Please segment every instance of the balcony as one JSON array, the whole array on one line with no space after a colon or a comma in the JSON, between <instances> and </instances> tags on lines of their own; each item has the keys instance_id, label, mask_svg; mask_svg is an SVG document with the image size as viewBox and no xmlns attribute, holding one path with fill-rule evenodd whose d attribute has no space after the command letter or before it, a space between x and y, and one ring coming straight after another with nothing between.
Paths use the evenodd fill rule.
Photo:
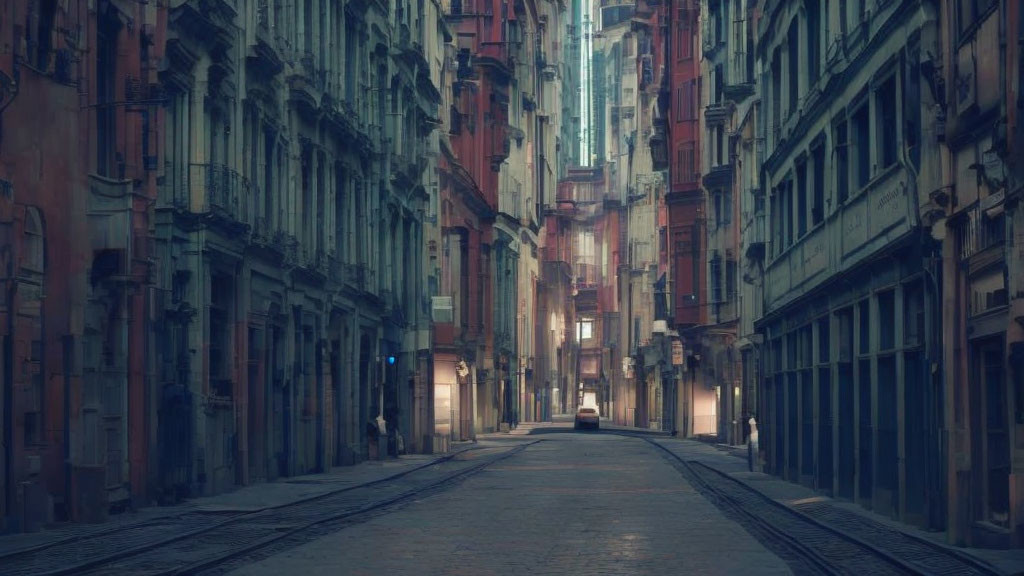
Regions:
<instances>
[{"instance_id":1,"label":"balcony","mask_svg":"<svg viewBox=\"0 0 1024 576\"><path fill-rule=\"evenodd\" d=\"M752 82L745 81L741 82L729 83L723 87L723 94L726 99L735 102L742 102L747 98L754 95L755 91L755 84Z\"/></svg>"},{"instance_id":2,"label":"balcony","mask_svg":"<svg viewBox=\"0 0 1024 576\"><path fill-rule=\"evenodd\" d=\"M297 64L287 76L287 80L289 91L288 101L296 107L299 112L311 119L315 119L318 112L320 99L326 85L326 74L316 66L314 54L306 52L302 55Z\"/></svg>"},{"instance_id":3,"label":"balcony","mask_svg":"<svg viewBox=\"0 0 1024 576\"><path fill-rule=\"evenodd\" d=\"M344 281L347 286L357 291L365 291L369 290L372 276L367 266L360 264L344 264L344 270L345 274Z\"/></svg>"},{"instance_id":4,"label":"balcony","mask_svg":"<svg viewBox=\"0 0 1024 576\"><path fill-rule=\"evenodd\" d=\"M476 60L479 64L495 68L498 73L501 73L508 77L512 76L512 69L510 65L508 49L508 44L504 42L489 42L481 42L479 50L475 57Z\"/></svg>"},{"instance_id":5,"label":"balcony","mask_svg":"<svg viewBox=\"0 0 1024 576\"><path fill-rule=\"evenodd\" d=\"M733 174L733 166L728 162L711 168L708 174L704 174L702 182L705 189L723 189L731 186Z\"/></svg>"},{"instance_id":6,"label":"balcony","mask_svg":"<svg viewBox=\"0 0 1024 576\"><path fill-rule=\"evenodd\" d=\"M745 235L745 257L754 261L763 262L766 250L766 241L765 216L763 211L755 211L754 215L748 226L749 231Z\"/></svg>"},{"instance_id":7,"label":"balcony","mask_svg":"<svg viewBox=\"0 0 1024 576\"><path fill-rule=\"evenodd\" d=\"M498 201L499 213L506 215L516 222L520 222L522 215L522 198L519 183L510 180L503 184L499 190L499 196Z\"/></svg>"},{"instance_id":8,"label":"balcony","mask_svg":"<svg viewBox=\"0 0 1024 576\"><path fill-rule=\"evenodd\" d=\"M182 189L172 191L173 205L180 210L206 216L212 220L228 224L243 224L247 221L249 184L237 172L225 166L217 164L189 164L187 182L178 182Z\"/></svg>"},{"instance_id":9,"label":"balcony","mask_svg":"<svg viewBox=\"0 0 1024 576\"><path fill-rule=\"evenodd\" d=\"M1006 241L1005 218L1003 211L989 216L978 202L960 212L954 225L958 244L958 255L961 261L968 261L991 248L1004 246Z\"/></svg>"},{"instance_id":10,"label":"balcony","mask_svg":"<svg viewBox=\"0 0 1024 576\"><path fill-rule=\"evenodd\" d=\"M186 0L170 8L169 19L172 24L179 29L189 31L193 37L198 39L212 52L217 52L228 49L232 44L236 31L234 22L237 16L237 10L233 1L221 0Z\"/></svg>"},{"instance_id":11,"label":"balcony","mask_svg":"<svg viewBox=\"0 0 1024 576\"><path fill-rule=\"evenodd\" d=\"M705 109L705 120L707 125L720 125L726 122L731 112L730 107L726 102L709 104Z\"/></svg>"}]
</instances>

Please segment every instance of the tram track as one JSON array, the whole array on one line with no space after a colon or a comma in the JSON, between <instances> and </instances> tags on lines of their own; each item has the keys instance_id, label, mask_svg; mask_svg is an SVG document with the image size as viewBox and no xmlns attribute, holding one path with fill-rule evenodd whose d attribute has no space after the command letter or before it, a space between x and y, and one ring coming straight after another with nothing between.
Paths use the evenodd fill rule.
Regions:
<instances>
[{"instance_id":1,"label":"tram track","mask_svg":"<svg viewBox=\"0 0 1024 576\"><path fill-rule=\"evenodd\" d=\"M141 576L155 576L202 573L256 551L304 541L387 512L417 498L445 490L462 480L541 441L537 440L515 446L493 455L471 456L486 449L467 450L384 478L252 512L231 513L227 518L192 512L92 533L82 538L68 538L41 546L0 556L0 572L6 576L60 576L74 574L119 574ZM437 466L445 461L455 470L441 471Z\"/></svg>"},{"instance_id":2,"label":"tram track","mask_svg":"<svg viewBox=\"0 0 1024 576\"><path fill-rule=\"evenodd\" d=\"M845 511L831 511L834 507L823 505L813 508L813 514L808 514L773 499L726 473L700 462L685 459L660 443L648 438L643 440L656 447L670 464L701 493L789 563L796 574L854 575L859 574L892 574L968 576L978 575L991 576L1001 574L996 569L967 555L887 527Z\"/></svg>"}]
</instances>

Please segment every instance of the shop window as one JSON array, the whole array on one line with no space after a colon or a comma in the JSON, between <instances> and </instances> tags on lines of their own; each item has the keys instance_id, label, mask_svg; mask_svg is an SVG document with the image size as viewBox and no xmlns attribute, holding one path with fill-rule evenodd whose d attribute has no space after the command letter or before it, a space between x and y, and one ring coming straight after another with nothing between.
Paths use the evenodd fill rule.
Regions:
<instances>
[{"instance_id":1,"label":"shop window","mask_svg":"<svg viewBox=\"0 0 1024 576\"><path fill-rule=\"evenodd\" d=\"M830 341L831 337L830 330L831 329L829 316L818 320L817 325L818 353L817 364L826 364L830 362L831 356Z\"/></svg>"},{"instance_id":2,"label":"shop window","mask_svg":"<svg viewBox=\"0 0 1024 576\"><path fill-rule=\"evenodd\" d=\"M924 294L921 283L916 283L905 287L904 292L904 345L908 347L923 345L924 336Z\"/></svg>"},{"instance_id":3,"label":"shop window","mask_svg":"<svg viewBox=\"0 0 1024 576\"><path fill-rule=\"evenodd\" d=\"M836 319L838 323L838 344L837 348L838 354L838 361L842 363L851 362L853 358L854 330L853 321L853 310L849 308L836 313Z\"/></svg>"},{"instance_id":4,"label":"shop window","mask_svg":"<svg viewBox=\"0 0 1024 576\"><path fill-rule=\"evenodd\" d=\"M859 303L858 308L859 330L859 355L865 355L870 352L870 299L865 299Z\"/></svg>"},{"instance_id":5,"label":"shop window","mask_svg":"<svg viewBox=\"0 0 1024 576\"><path fill-rule=\"evenodd\" d=\"M894 291L878 293L879 324L878 322L879 350L892 350L895 346L895 295Z\"/></svg>"}]
</instances>

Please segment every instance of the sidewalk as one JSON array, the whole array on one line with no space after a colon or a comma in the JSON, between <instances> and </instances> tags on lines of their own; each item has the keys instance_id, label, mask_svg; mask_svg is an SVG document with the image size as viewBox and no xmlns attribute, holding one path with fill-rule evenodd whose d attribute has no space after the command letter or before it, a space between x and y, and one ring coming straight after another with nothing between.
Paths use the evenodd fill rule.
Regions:
<instances>
[{"instance_id":1,"label":"sidewalk","mask_svg":"<svg viewBox=\"0 0 1024 576\"><path fill-rule=\"evenodd\" d=\"M281 506L342 489L383 481L447 460L462 452L479 448L471 442L453 444L451 452L437 455L404 455L394 459L379 461L368 461L352 466L332 468L329 472L283 478L273 482L259 483L241 487L227 493L194 498L173 506L159 507L148 507L111 516L108 521L100 524L62 523L34 533L21 533L0 536L0 557L19 551L48 545L65 540L83 537L115 528L128 527L188 513L221 514L254 512L266 508Z\"/></svg>"},{"instance_id":2,"label":"sidewalk","mask_svg":"<svg viewBox=\"0 0 1024 576\"><path fill-rule=\"evenodd\" d=\"M1024 550L1001 550L953 547L946 544L943 533L929 532L875 513L855 503L830 498L810 488L763 473L753 473L748 471L745 446L734 447L680 439L654 439L677 455L689 461L696 461L728 474L768 497L788 506L799 509L801 505L811 503L833 507L921 539L926 539L961 553L965 553L986 562L1007 574L1024 574Z\"/></svg>"}]
</instances>

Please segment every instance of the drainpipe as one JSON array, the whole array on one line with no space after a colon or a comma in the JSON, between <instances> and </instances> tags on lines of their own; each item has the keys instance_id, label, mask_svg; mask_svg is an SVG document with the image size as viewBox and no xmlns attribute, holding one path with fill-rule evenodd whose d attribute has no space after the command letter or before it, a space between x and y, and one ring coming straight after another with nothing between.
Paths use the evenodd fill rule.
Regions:
<instances>
[{"instance_id":1,"label":"drainpipe","mask_svg":"<svg viewBox=\"0 0 1024 576\"><path fill-rule=\"evenodd\" d=\"M937 457L935 444L940 439L933 437L937 431L936 396L933 389L938 381L940 386L943 381L942 373L941 350L936 349L935 336L937 324L936 320L941 313L941 289L933 263L934 250L932 246L935 243L922 225L919 208L918 184L919 172L908 157L908 152L906 146L898 146L899 154L898 160L909 176L908 191L913 194L913 202L907 201L908 219L921 236L921 245L927 248L922 269L927 285L924 291L924 363L920 370L919 376L922 386L925 418L923 424L925 431L925 451L922 456L928 464L924 467L925 483L925 512L929 527L941 526L941 520L935 512L935 505L941 500L938 482L940 471L936 469L939 461ZM932 374L932 365L937 366L936 374Z\"/></svg>"},{"instance_id":2,"label":"drainpipe","mask_svg":"<svg viewBox=\"0 0 1024 576\"><path fill-rule=\"evenodd\" d=\"M12 247L7 247L9 255L7 266L7 310L7 330L2 352L3 356L4 375L3 398L3 441L5 484L4 499L5 505L4 510L7 517L13 517L13 479L12 470L13 448L13 381L14 315L13 311L17 287L13 274L13 260Z\"/></svg>"}]
</instances>

